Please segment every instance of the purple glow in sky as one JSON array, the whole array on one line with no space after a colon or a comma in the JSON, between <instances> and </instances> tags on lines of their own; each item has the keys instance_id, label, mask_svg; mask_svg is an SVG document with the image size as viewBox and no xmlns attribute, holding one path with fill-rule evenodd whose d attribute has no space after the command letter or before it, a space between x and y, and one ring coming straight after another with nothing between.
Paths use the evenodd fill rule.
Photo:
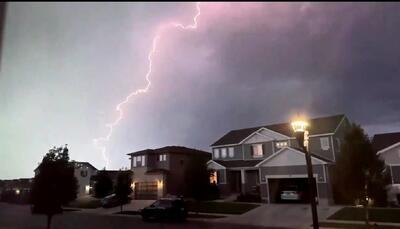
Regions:
<instances>
[{"instance_id":1,"label":"purple glow in sky","mask_svg":"<svg viewBox=\"0 0 400 229\"><path fill-rule=\"evenodd\" d=\"M229 130L285 121L296 111L303 111L311 117L343 113L352 120L363 125L370 134L389 131L400 131L400 105L398 85L400 85L400 45L400 3L253 3L202 3L198 29L189 32L181 30L170 32L160 39L153 63L152 84L148 93L139 95L124 105L124 116L107 144L107 155L111 160L109 168L116 169L129 164L126 154L135 150L172 145L183 145L207 150L210 144ZM131 92L146 86L147 56L160 25L172 21L190 25L196 12L195 3L9 3L4 31L0 83L0 178L32 177L34 169L48 149L55 145L69 144L71 158L80 161L88 161L100 169L105 165L100 153L93 145L93 138L107 136L108 130L104 125L116 119L115 106Z\"/></svg>"}]
</instances>

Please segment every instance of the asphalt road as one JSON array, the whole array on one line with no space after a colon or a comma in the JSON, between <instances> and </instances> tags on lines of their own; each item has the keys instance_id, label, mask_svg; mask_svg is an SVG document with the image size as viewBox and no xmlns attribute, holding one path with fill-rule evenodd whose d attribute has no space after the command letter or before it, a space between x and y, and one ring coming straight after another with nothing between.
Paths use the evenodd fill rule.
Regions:
<instances>
[{"instance_id":1,"label":"asphalt road","mask_svg":"<svg viewBox=\"0 0 400 229\"><path fill-rule=\"evenodd\" d=\"M52 224L52 229L77 229L82 228L86 229L93 228L97 229L116 228L121 229L130 228L128 229L137 228L162 228L168 229L177 228L202 229L207 228L214 229L220 229L225 228L234 229L238 228L251 229L267 228L268 227L247 226L231 224L227 223L213 222L212 219L208 220L189 220L185 223L159 222L143 222L139 216L113 215L103 215L91 213L77 212L64 212L63 214L54 216ZM41 229L46 228L46 217L43 215L33 215L30 213L29 206L23 205L16 205L0 203L0 229Z\"/></svg>"}]
</instances>

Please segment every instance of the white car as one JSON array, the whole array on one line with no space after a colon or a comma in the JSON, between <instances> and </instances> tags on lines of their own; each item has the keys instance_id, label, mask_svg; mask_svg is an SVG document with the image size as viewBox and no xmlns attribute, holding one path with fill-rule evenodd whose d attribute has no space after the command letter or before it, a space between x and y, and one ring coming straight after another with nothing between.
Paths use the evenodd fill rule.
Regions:
<instances>
[{"instance_id":1,"label":"white car","mask_svg":"<svg viewBox=\"0 0 400 229\"><path fill-rule=\"evenodd\" d=\"M282 201L283 200L294 200L292 201L296 200L296 201L301 199L301 197L300 193L296 190L283 190L280 195Z\"/></svg>"}]
</instances>

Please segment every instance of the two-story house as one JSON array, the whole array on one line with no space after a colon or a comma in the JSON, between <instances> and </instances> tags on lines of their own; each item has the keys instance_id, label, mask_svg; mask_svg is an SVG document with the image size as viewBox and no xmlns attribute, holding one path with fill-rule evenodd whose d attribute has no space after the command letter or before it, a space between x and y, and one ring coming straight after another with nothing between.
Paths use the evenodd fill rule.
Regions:
<instances>
[{"instance_id":1,"label":"two-story house","mask_svg":"<svg viewBox=\"0 0 400 229\"><path fill-rule=\"evenodd\" d=\"M290 123L275 124L230 131L211 145L213 155L208 164L208 168L216 173L217 183L221 193L229 194L236 193L246 193L253 190L259 190L262 200L270 203L278 202L281 190L288 186L295 186L304 193L308 192L306 163L304 153L300 150L292 129ZM317 188L317 196L320 203L327 203L333 201L329 170L336 160L340 151L340 143L343 142L344 133L349 126L349 120L343 115L328 116L309 120L309 152L311 152L314 176Z\"/></svg>"},{"instance_id":2,"label":"two-story house","mask_svg":"<svg viewBox=\"0 0 400 229\"><path fill-rule=\"evenodd\" d=\"M194 155L198 155L203 157L207 160L211 159L211 155L209 152L178 146L168 146L163 148L153 149L148 149L130 153L129 154L131 162L131 169L133 172L133 179L134 199L156 199L168 195L182 195L184 191L185 185L184 179L186 167L188 166L190 158Z\"/></svg>"}]
</instances>

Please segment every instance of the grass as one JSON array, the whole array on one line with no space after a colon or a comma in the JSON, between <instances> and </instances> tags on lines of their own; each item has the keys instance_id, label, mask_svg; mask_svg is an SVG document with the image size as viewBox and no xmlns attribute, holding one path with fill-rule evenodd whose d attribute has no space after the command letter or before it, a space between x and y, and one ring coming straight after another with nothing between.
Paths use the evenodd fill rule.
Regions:
<instances>
[{"instance_id":1,"label":"grass","mask_svg":"<svg viewBox=\"0 0 400 229\"><path fill-rule=\"evenodd\" d=\"M88 209L92 209L100 207L101 205L100 199L99 199L92 197L84 197L86 198L77 199L69 204L68 207L81 208Z\"/></svg>"},{"instance_id":2,"label":"grass","mask_svg":"<svg viewBox=\"0 0 400 229\"><path fill-rule=\"evenodd\" d=\"M392 208L370 208L369 211L369 217L370 221L381 222L400 223L400 209ZM349 207L344 207L329 217L328 218L328 219L335 220L345 220L364 221L365 219L365 213L363 208Z\"/></svg>"},{"instance_id":3,"label":"grass","mask_svg":"<svg viewBox=\"0 0 400 229\"><path fill-rule=\"evenodd\" d=\"M368 226L361 224L359 224L345 223L322 222L318 224L320 227L333 228L342 228L361 229L370 229L374 228L381 229L392 229L399 228L398 226L394 226L378 225L372 225Z\"/></svg>"},{"instance_id":4,"label":"grass","mask_svg":"<svg viewBox=\"0 0 400 229\"><path fill-rule=\"evenodd\" d=\"M233 202L219 202L206 201L202 202L196 203L193 202L189 203L188 207L189 211L193 212L210 213L231 214L242 214L259 206L261 205L256 204L243 203Z\"/></svg>"}]
</instances>

